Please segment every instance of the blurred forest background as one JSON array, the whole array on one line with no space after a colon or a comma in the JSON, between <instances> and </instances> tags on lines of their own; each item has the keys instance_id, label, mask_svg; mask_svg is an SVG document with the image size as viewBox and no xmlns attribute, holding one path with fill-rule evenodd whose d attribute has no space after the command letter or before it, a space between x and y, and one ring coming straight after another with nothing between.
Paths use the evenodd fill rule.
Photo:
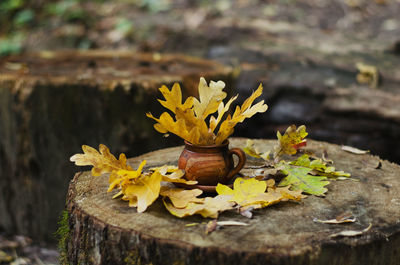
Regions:
<instances>
[{"instance_id":1,"label":"blurred forest background","mask_svg":"<svg viewBox=\"0 0 400 265\"><path fill-rule=\"evenodd\" d=\"M216 61L230 69L228 84L232 94L239 93L244 99L262 82L264 86L264 97L270 108L265 115L260 115L238 127L234 136L261 138L274 138L277 130L283 131L289 124L306 125L311 138L370 150L374 154L394 162L400 163L400 77L400 0L198 0L106 0L62 0L56 1L0 0L0 81L5 80L7 74L29 67L35 53L45 57L57 57L57 51L68 50L90 51L94 49L152 54L154 59L168 53L188 55ZM120 108L121 99L126 97L122 89L97 97L96 86L58 85L47 90L41 85L35 86L26 99L20 100L20 95L3 82L0 89L0 264L56 264L58 255L54 233L62 210L69 181L77 170L68 160L71 155L80 151L81 143L96 146L101 142L109 145L113 153L125 152L129 156L180 143L176 139L166 140L156 133L144 135L143 131L152 130L152 121L138 122L135 117L143 114L151 108L143 101L136 110L128 109L138 101L136 92L128 92L137 101L128 101L126 108ZM28 108L27 128L23 127L19 114L20 108ZM123 113L131 113L131 121L114 122L114 118ZM107 117L102 113L89 113L102 108L107 109ZM35 73L35 67L41 68L41 63L34 64L30 72ZM80 87L88 90L88 94L80 94ZM78 94L79 101L65 91ZM28 154L27 158L20 161L16 157ZM121 67L131 68L128 60ZM90 61L87 66L93 68L97 64ZM48 117L42 113L53 113L54 117ZM63 61L74 60L64 55ZM29 186L26 193L21 185ZM19 179L15 185L9 182ZM107 131L119 131L113 134Z\"/></svg>"}]
</instances>

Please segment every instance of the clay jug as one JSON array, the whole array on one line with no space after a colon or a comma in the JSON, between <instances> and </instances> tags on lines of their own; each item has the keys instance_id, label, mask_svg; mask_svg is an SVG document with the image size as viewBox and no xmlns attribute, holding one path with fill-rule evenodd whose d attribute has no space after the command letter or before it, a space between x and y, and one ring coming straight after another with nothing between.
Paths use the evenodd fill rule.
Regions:
<instances>
[{"instance_id":1,"label":"clay jug","mask_svg":"<svg viewBox=\"0 0 400 265\"><path fill-rule=\"evenodd\" d=\"M178 163L178 168L185 170L185 178L188 180L196 180L199 185L207 185L214 186L218 183L227 184L243 167L246 161L245 153L240 148L235 148L229 149L229 141L227 140L220 145L212 145L204 146L194 145L186 141L185 142L185 147L179 158ZM233 155L237 155L239 159L238 165L234 166Z\"/></svg>"}]
</instances>

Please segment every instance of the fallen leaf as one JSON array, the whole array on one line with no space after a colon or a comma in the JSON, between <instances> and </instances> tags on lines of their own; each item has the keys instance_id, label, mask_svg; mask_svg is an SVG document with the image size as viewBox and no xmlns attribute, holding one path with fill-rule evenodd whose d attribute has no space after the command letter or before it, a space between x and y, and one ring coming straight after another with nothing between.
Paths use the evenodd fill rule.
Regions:
<instances>
[{"instance_id":1,"label":"fallen leaf","mask_svg":"<svg viewBox=\"0 0 400 265\"><path fill-rule=\"evenodd\" d=\"M165 166L153 168L149 169L152 171L158 171L163 176L162 181L170 182L175 183L183 183L187 185L193 185L197 184L197 181L187 180L183 178L185 174L184 170L179 169L175 166L165 165Z\"/></svg>"},{"instance_id":2,"label":"fallen leaf","mask_svg":"<svg viewBox=\"0 0 400 265\"><path fill-rule=\"evenodd\" d=\"M285 164L281 163L282 169L281 171L287 176L279 182L279 186L286 186L291 185L293 190L301 190L309 194L319 196L323 196L328 189L324 187L330 183L325 176L314 176L309 174L312 170L311 168L295 166L289 164Z\"/></svg>"},{"instance_id":3,"label":"fallen leaf","mask_svg":"<svg viewBox=\"0 0 400 265\"><path fill-rule=\"evenodd\" d=\"M343 150L347 152L354 153L352 154L357 154L361 155L362 154L366 154L370 152L367 150L363 150L353 147L344 145L340 148Z\"/></svg>"},{"instance_id":4,"label":"fallen leaf","mask_svg":"<svg viewBox=\"0 0 400 265\"><path fill-rule=\"evenodd\" d=\"M138 179L135 180L135 182L127 182L122 184L122 191L124 195L121 199L129 201L129 206L133 207L137 207L137 211L140 213L145 211L147 208L149 206L158 198L161 186L162 175L156 171L151 174L143 175Z\"/></svg>"},{"instance_id":5,"label":"fallen leaf","mask_svg":"<svg viewBox=\"0 0 400 265\"><path fill-rule=\"evenodd\" d=\"M217 226L217 220L215 219L210 221L209 221L206 226L205 230L205 234L208 234L216 230Z\"/></svg>"},{"instance_id":6,"label":"fallen leaf","mask_svg":"<svg viewBox=\"0 0 400 265\"><path fill-rule=\"evenodd\" d=\"M290 125L286 130L284 134L285 135L281 135L279 131L277 133L278 143L275 147L275 152L273 156L278 157L284 154L291 155L292 155L296 154L298 149L301 147L306 145L306 141L305 138L308 134L306 131L306 127L303 125L299 127L298 126L297 130L295 125Z\"/></svg>"},{"instance_id":7,"label":"fallen leaf","mask_svg":"<svg viewBox=\"0 0 400 265\"><path fill-rule=\"evenodd\" d=\"M243 148L243 151L249 155L256 158L260 158L267 161L268 160L269 160L270 151L265 152L263 153L258 150L254 147L254 143L251 139L247 139L246 143L246 147Z\"/></svg>"},{"instance_id":8,"label":"fallen leaf","mask_svg":"<svg viewBox=\"0 0 400 265\"><path fill-rule=\"evenodd\" d=\"M201 223L190 223L188 224L187 224L184 226L189 227L196 226L200 224Z\"/></svg>"},{"instance_id":9,"label":"fallen leaf","mask_svg":"<svg viewBox=\"0 0 400 265\"><path fill-rule=\"evenodd\" d=\"M268 182L264 181L260 181L253 178L249 179L237 178L234 183L233 190L227 186L222 184L217 184L216 190L218 194L223 195L230 196L230 200L241 206L241 210L246 211L244 210L253 208L254 209L261 208L277 203L281 201L293 200L297 201L306 196L301 195L301 191L293 191L289 190L289 187L278 188L274 187L274 180L269 180Z\"/></svg>"},{"instance_id":10,"label":"fallen leaf","mask_svg":"<svg viewBox=\"0 0 400 265\"><path fill-rule=\"evenodd\" d=\"M351 230L347 230L343 231L333 234L329 235L330 238L341 237L351 237L361 235L367 232L371 229L372 225L372 223L370 223L368 227L360 231Z\"/></svg>"},{"instance_id":11,"label":"fallen leaf","mask_svg":"<svg viewBox=\"0 0 400 265\"><path fill-rule=\"evenodd\" d=\"M358 83L362 84L366 84L373 88L377 88L379 83L379 72L377 67L372 65L369 65L361 63L357 63L356 66L359 72L356 77Z\"/></svg>"},{"instance_id":12,"label":"fallen leaf","mask_svg":"<svg viewBox=\"0 0 400 265\"><path fill-rule=\"evenodd\" d=\"M111 154L107 146L100 144L99 147L99 151L89 146L85 145L82 146L83 154L76 154L71 157L70 161L75 163L75 165L82 166L93 166L91 171L93 176L99 176L104 173L110 173L115 170L133 170L126 162L127 162L125 154L121 153L118 160Z\"/></svg>"},{"instance_id":13,"label":"fallen leaf","mask_svg":"<svg viewBox=\"0 0 400 265\"><path fill-rule=\"evenodd\" d=\"M233 221L217 221L217 225L220 226L248 226L249 224L243 222Z\"/></svg>"},{"instance_id":14,"label":"fallen leaf","mask_svg":"<svg viewBox=\"0 0 400 265\"><path fill-rule=\"evenodd\" d=\"M202 198L202 202L189 202L185 208L181 208L173 207L175 206L164 199L163 198L163 202L167 210L172 214L180 218L187 216L190 216L195 214L199 214L206 218L208 217L213 218L217 218L219 213L223 211L233 209L234 202L229 202L230 196L225 196L219 195L215 197L210 197Z\"/></svg>"},{"instance_id":15,"label":"fallen leaf","mask_svg":"<svg viewBox=\"0 0 400 265\"><path fill-rule=\"evenodd\" d=\"M179 208L184 208L190 203L202 203L204 199L197 198L198 196L202 194L202 192L200 189L196 189L188 190L177 188L172 188L164 186L162 187L161 188L160 195L164 197L168 197L174 206L174 207Z\"/></svg>"},{"instance_id":16,"label":"fallen leaf","mask_svg":"<svg viewBox=\"0 0 400 265\"><path fill-rule=\"evenodd\" d=\"M353 223L357 221L356 217L352 216L350 217L344 218L337 220L339 219L333 219L323 220L316 218L313 219L314 222L328 224L336 224L349 223Z\"/></svg>"},{"instance_id":17,"label":"fallen leaf","mask_svg":"<svg viewBox=\"0 0 400 265\"><path fill-rule=\"evenodd\" d=\"M240 208L239 211L240 214L245 217L251 219L253 216L252 210L254 210L254 207L247 207L246 209Z\"/></svg>"}]
</instances>

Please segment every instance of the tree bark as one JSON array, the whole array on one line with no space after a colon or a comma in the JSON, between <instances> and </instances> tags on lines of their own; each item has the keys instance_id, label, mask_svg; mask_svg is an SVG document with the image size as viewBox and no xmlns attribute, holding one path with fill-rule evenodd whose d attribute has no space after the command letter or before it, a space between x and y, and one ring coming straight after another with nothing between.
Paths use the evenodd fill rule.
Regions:
<instances>
[{"instance_id":1,"label":"tree bark","mask_svg":"<svg viewBox=\"0 0 400 265\"><path fill-rule=\"evenodd\" d=\"M398 209L400 202L400 166L370 155L356 155L342 151L339 146L310 140L307 149L320 156L324 152L332 159L337 170L343 170L352 174L352 180L336 181L332 179L325 198L310 196L299 203L284 202L270 207L255 211L253 219L247 219L234 211L222 213L219 219L246 222L249 226L237 227L225 227L210 234L205 234L205 220L196 216L180 219L170 215L158 199L145 213L138 213L125 202L118 199L112 199L113 194L106 193L108 185L108 175L94 177L88 172L81 172L76 174L69 187L67 202L69 232L65 236L66 241L65 250L68 264L249 264L329 264L397 264L400 259L398 248L400 241L400 213ZM138 166L141 160L146 159L149 167L171 164L175 164L183 147L175 147L152 152L130 159L129 163L134 167ZM324 224L313 222L313 218L324 219L332 219L345 212L351 212L357 219L356 223L342 224ZM373 227L363 234L355 237L329 237L333 234L345 230L362 230L370 225ZM262 150L271 149L275 142L271 140L255 140L255 144ZM235 138L230 141L232 147L243 147L247 139ZM254 159L249 158L247 166L258 164ZM252 169L248 168L242 173L249 174ZM199 223L194 226L186 226L194 223Z\"/></svg>"},{"instance_id":2,"label":"tree bark","mask_svg":"<svg viewBox=\"0 0 400 265\"><path fill-rule=\"evenodd\" d=\"M214 62L180 55L138 54L110 51L94 51L86 52L69 51L67 52L44 52L17 57L9 57L0 62L0 229L10 233L28 235L35 239L44 239L51 240L56 229L58 218L65 204L65 197L70 179L66 175L73 174L74 168L69 161L69 156L79 152L82 144L96 145L103 143L113 148L113 152L124 152L132 156L176 142L175 137L169 142L153 129L153 122L144 115L150 110L157 116L161 111L161 105L155 100L161 96L157 89L163 84L170 86L175 82L181 83L185 95L193 95L200 76L215 80L221 79L227 82L227 88L231 87L231 69Z\"/></svg>"}]
</instances>

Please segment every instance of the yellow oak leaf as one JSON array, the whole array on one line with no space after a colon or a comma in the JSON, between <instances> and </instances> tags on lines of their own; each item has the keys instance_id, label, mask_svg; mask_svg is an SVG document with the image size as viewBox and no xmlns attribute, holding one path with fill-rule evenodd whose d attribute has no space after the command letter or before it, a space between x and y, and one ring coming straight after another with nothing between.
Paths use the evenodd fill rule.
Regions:
<instances>
[{"instance_id":1,"label":"yellow oak leaf","mask_svg":"<svg viewBox=\"0 0 400 265\"><path fill-rule=\"evenodd\" d=\"M257 196L265 192L267 188L267 182L257 180L253 178L246 179L239 177L235 180L233 185L233 189L232 189L225 185L219 183L216 188L217 193L220 195L229 195L233 198L230 199L240 205L246 205L250 202L252 198Z\"/></svg>"},{"instance_id":2,"label":"yellow oak leaf","mask_svg":"<svg viewBox=\"0 0 400 265\"><path fill-rule=\"evenodd\" d=\"M206 218L218 218L219 213L227 210L234 209L234 203L230 201L230 196L219 195L215 197L208 197L204 198L204 208L198 212L201 215Z\"/></svg>"},{"instance_id":3,"label":"yellow oak leaf","mask_svg":"<svg viewBox=\"0 0 400 265\"><path fill-rule=\"evenodd\" d=\"M241 107L237 106L233 115L232 116L228 115L228 117L222 122L219 130L216 137L215 142L217 145L222 143L224 141L234 132L234 128L236 124L244 121L244 119L251 117L257 113L261 113L265 112L269 107L265 104L263 100L252 106L254 100L262 94L263 88L261 84L256 91L252 93L252 94L249 98L245 100Z\"/></svg>"},{"instance_id":4,"label":"yellow oak leaf","mask_svg":"<svg viewBox=\"0 0 400 265\"><path fill-rule=\"evenodd\" d=\"M194 111L193 109L189 109L183 110L177 109L176 116L176 120L182 119L185 121L185 125L188 131L194 130L198 130L200 135L199 140L199 142L194 144L196 144L205 145L214 143L213 142L213 134L210 132L204 119L198 118L195 116Z\"/></svg>"},{"instance_id":5,"label":"yellow oak leaf","mask_svg":"<svg viewBox=\"0 0 400 265\"><path fill-rule=\"evenodd\" d=\"M205 218L217 218L220 212L227 210L233 209L234 203L230 202L229 200L231 196L219 195L215 197L209 197L203 198L201 203L189 202L185 208L178 208L164 199L163 201L166 208L171 214L180 218L187 216L190 216L195 214L199 214Z\"/></svg>"},{"instance_id":6,"label":"yellow oak leaf","mask_svg":"<svg viewBox=\"0 0 400 265\"><path fill-rule=\"evenodd\" d=\"M210 131L213 132L218 125L222 119L224 115L229 109L231 104L237 99L238 95L235 95L237 96L231 98L227 103L226 105L222 102L219 104L218 109L218 115L216 119L214 116L212 116L210 118Z\"/></svg>"},{"instance_id":7,"label":"yellow oak leaf","mask_svg":"<svg viewBox=\"0 0 400 265\"><path fill-rule=\"evenodd\" d=\"M110 173L115 170L132 170L132 168L127 164L127 160L125 154L121 153L118 160L117 160L115 156L111 154L107 146L100 144L99 147L99 151L89 146L85 145L82 146L83 154L74 154L69 160L79 166L93 166L91 172L93 176L99 176L105 173Z\"/></svg>"},{"instance_id":8,"label":"yellow oak leaf","mask_svg":"<svg viewBox=\"0 0 400 265\"><path fill-rule=\"evenodd\" d=\"M186 103L182 104L182 94L180 86L178 83L175 83L171 89L171 91L164 85L160 88L159 89L165 99L165 101L161 100L157 100L159 101L161 105L175 113L177 109L183 110L190 109L193 105L194 98L192 97L188 97L185 102Z\"/></svg>"},{"instance_id":9,"label":"yellow oak leaf","mask_svg":"<svg viewBox=\"0 0 400 265\"><path fill-rule=\"evenodd\" d=\"M127 170L121 169L117 171L113 171L110 175L109 180L110 185L107 191L108 192L112 191L115 187L120 187L124 182L133 180L138 178L141 176L143 168L146 164L146 160L143 160L139 166L137 170Z\"/></svg>"},{"instance_id":10,"label":"yellow oak leaf","mask_svg":"<svg viewBox=\"0 0 400 265\"><path fill-rule=\"evenodd\" d=\"M183 183L189 185L194 185L198 183L197 181L189 180L184 179L185 172L183 170L179 169L175 166L173 166L163 165L165 166L154 168L149 169L153 171L159 171L162 176L162 181L170 182L175 183Z\"/></svg>"},{"instance_id":11,"label":"yellow oak leaf","mask_svg":"<svg viewBox=\"0 0 400 265\"><path fill-rule=\"evenodd\" d=\"M247 139L245 148L243 148L243 151L247 154L253 157L257 158L261 158L267 161L268 160L269 160L270 151L264 152L265 153L260 152L257 148L255 148L253 140L249 139Z\"/></svg>"},{"instance_id":12,"label":"yellow oak leaf","mask_svg":"<svg viewBox=\"0 0 400 265\"><path fill-rule=\"evenodd\" d=\"M208 87L206 80L201 76L198 89L199 95L199 100L195 98L193 104L193 109L195 113L197 118L204 120L211 114L217 111L219 105L226 96L226 92L222 91L226 84L222 81L215 82L211 81Z\"/></svg>"},{"instance_id":13,"label":"yellow oak leaf","mask_svg":"<svg viewBox=\"0 0 400 265\"><path fill-rule=\"evenodd\" d=\"M165 133L170 132L175 134L183 139L184 139L194 144L195 144L199 143L200 135L199 129L198 127L194 127L189 131L187 127L184 119L178 119L176 122L167 112L163 112L165 113L162 113L159 119L155 118L151 113L146 113L147 117L151 118L158 122L158 123L154 125L154 128L161 133Z\"/></svg>"},{"instance_id":14,"label":"yellow oak leaf","mask_svg":"<svg viewBox=\"0 0 400 265\"><path fill-rule=\"evenodd\" d=\"M187 190L179 188L171 188L166 186L162 186L164 187L161 187L160 195L164 197L168 197L172 203L174 207L179 208L185 208L190 203L199 203L203 202L204 199L200 198L197 198L197 196L202 195L202 190L198 189Z\"/></svg>"},{"instance_id":15,"label":"yellow oak leaf","mask_svg":"<svg viewBox=\"0 0 400 265\"><path fill-rule=\"evenodd\" d=\"M275 157L278 157L284 154L291 155L296 154L298 149L303 146L307 144L306 143L305 137L309 134L306 132L306 127L303 125L299 127L298 126L297 130L295 125L290 125L287 129L283 136L281 135L279 131L277 132L278 144L275 148Z\"/></svg>"},{"instance_id":16,"label":"yellow oak leaf","mask_svg":"<svg viewBox=\"0 0 400 265\"><path fill-rule=\"evenodd\" d=\"M130 182L132 181L127 182L122 185L122 192L124 195L122 199L129 201L129 206L133 207L137 207L137 211L140 213L145 211L159 196L161 186L162 176L159 172L156 171L151 174L142 175L139 179L135 179L135 182Z\"/></svg>"}]
</instances>

